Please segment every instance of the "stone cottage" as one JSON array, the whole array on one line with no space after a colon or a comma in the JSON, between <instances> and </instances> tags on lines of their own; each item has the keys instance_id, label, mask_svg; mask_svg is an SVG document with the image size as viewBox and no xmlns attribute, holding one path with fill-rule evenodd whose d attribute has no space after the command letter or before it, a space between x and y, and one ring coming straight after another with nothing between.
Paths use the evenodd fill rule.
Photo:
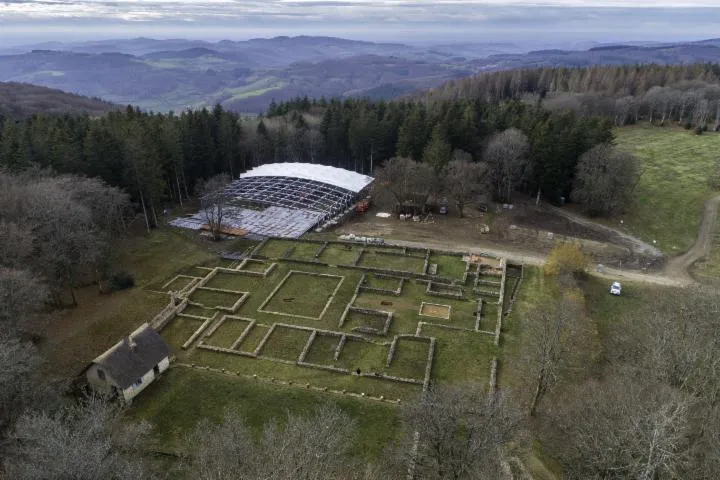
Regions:
<instances>
[{"instance_id":1,"label":"stone cottage","mask_svg":"<svg viewBox=\"0 0 720 480\"><path fill-rule=\"evenodd\" d=\"M169 366L171 352L169 346L165 341L152 327L146 323L141 326L107 351L95 359L85 372L87 380L92 389L99 393L115 395L128 403L166 370Z\"/></svg>"}]
</instances>

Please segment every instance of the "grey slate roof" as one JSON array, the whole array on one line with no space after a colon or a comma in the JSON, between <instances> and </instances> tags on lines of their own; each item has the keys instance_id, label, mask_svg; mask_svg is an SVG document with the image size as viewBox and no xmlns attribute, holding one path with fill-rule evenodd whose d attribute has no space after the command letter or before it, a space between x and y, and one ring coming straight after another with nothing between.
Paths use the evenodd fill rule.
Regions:
<instances>
[{"instance_id":1,"label":"grey slate roof","mask_svg":"<svg viewBox=\"0 0 720 480\"><path fill-rule=\"evenodd\" d=\"M148 324L144 324L127 337L100 356L94 360L112 379L116 381L119 388L125 389L131 385L152 369L156 365L165 358L170 356L170 348L163 338Z\"/></svg>"}]
</instances>

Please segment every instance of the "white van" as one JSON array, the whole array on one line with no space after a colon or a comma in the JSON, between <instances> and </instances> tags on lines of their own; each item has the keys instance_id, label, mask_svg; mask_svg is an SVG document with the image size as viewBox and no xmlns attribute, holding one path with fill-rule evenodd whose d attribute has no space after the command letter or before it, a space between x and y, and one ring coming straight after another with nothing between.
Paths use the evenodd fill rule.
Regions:
<instances>
[{"instance_id":1,"label":"white van","mask_svg":"<svg viewBox=\"0 0 720 480\"><path fill-rule=\"evenodd\" d=\"M610 288L610 293L617 296L621 295L622 287L620 283L621 282L613 282Z\"/></svg>"}]
</instances>

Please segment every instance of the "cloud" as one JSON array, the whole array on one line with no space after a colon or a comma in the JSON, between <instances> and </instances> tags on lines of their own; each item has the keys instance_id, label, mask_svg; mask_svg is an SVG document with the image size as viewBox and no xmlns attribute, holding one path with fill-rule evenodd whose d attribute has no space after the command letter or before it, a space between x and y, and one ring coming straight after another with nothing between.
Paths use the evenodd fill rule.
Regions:
<instances>
[{"instance_id":1,"label":"cloud","mask_svg":"<svg viewBox=\"0 0 720 480\"><path fill-rule=\"evenodd\" d=\"M0 0L0 37L23 31L28 35L41 35L40 26L62 30L63 25L71 34L72 26L88 29L104 25L113 26L107 33L131 31L146 35L159 35L163 31L177 30L180 34L192 24L197 31L204 29L210 37L221 31L258 31L281 34L326 34L372 38L382 31L384 38L421 37L425 34L465 37L483 35L489 38L511 38L519 34L530 36L536 32L549 36L573 35L577 38L594 38L600 36L635 38L641 36L661 39L673 34L711 35L720 23L720 0L541 0L532 2L515 0L184 0Z\"/></svg>"}]
</instances>

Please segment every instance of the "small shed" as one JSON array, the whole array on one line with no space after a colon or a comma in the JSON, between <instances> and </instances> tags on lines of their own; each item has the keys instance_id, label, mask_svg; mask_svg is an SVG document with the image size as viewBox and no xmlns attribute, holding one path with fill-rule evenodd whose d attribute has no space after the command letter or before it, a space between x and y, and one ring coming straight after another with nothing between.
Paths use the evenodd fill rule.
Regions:
<instances>
[{"instance_id":1,"label":"small shed","mask_svg":"<svg viewBox=\"0 0 720 480\"><path fill-rule=\"evenodd\" d=\"M100 393L119 396L128 403L166 370L169 366L171 352L168 343L146 322L133 332L104 353L96 358L86 370L86 378L92 389Z\"/></svg>"}]
</instances>

